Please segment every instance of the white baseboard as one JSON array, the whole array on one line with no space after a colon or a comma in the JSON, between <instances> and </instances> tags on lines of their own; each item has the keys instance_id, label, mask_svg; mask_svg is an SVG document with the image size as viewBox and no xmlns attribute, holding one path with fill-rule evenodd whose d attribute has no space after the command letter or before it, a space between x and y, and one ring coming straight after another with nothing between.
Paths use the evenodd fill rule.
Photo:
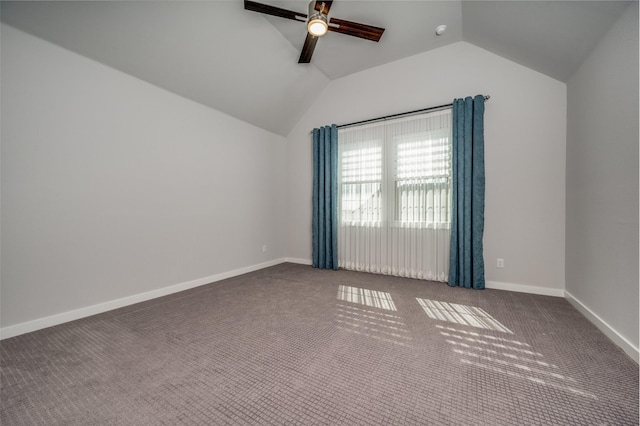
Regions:
<instances>
[{"instance_id":1,"label":"white baseboard","mask_svg":"<svg viewBox=\"0 0 640 426\"><path fill-rule=\"evenodd\" d=\"M284 261L286 262L299 264L306 265L312 265L312 261L311 259L295 258L285 258Z\"/></svg>"},{"instance_id":2,"label":"white baseboard","mask_svg":"<svg viewBox=\"0 0 640 426\"><path fill-rule=\"evenodd\" d=\"M282 263L286 261L284 258L274 260L237 269L230 271L177 284L150 291L129 296L110 301L89 306L9 326L0 328L0 340L31 332L94 315L171 294L197 287L236 276L255 271Z\"/></svg>"},{"instance_id":3,"label":"white baseboard","mask_svg":"<svg viewBox=\"0 0 640 426\"><path fill-rule=\"evenodd\" d=\"M194 280L106 302L5 327L0 328L0 340L35 331L79 319L171 294L262 269L286 262L308 265L312 263L310 259L294 258L281 258ZM639 362L639 349L630 342L581 302L565 290L534 286L490 281L486 281L485 288L559 297L564 297L616 344L624 350L635 362Z\"/></svg>"},{"instance_id":4,"label":"white baseboard","mask_svg":"<svg viewBox=\"0 0 640 426\"><path fill-rule=\"evenodd\" d=\"M558 297L564 297L564 289L551 288L527 285L507 283L494 281L486 281L485 286L486 288L491 289L504 290L516 292L521 292L540 295L544 295ZM285 258L284 261L287 262L305 265L312 265L312 259L296 258Z\"/></svg>"},{"instance_id":5,"label":"white baseboard","mask_svg":"<svg viewBox=\"0 0 640 426\"><path fill-rule=\"evenodd\" d=\"M504 290L515 292L521 292L525 293L549 296L560 297L564 297L564 290L562 289L544 287L509 283L493 281L485 281L485 288L489 289Z\"/></svg>"},{"instance_id":6,"label":"white baseboard","mask_svg":"<svg viewBox=\"0 0 640 426\"><path fill-rule=\"evenodd\" d=\"M568 292L565 290L565 298L580 312L588 319L610 339L626 353L637 363L639 363L639 354L640 356L639 348L635 346L624 337L621 335L612 327L585 305Z\"/></svg>"}]
</instances>

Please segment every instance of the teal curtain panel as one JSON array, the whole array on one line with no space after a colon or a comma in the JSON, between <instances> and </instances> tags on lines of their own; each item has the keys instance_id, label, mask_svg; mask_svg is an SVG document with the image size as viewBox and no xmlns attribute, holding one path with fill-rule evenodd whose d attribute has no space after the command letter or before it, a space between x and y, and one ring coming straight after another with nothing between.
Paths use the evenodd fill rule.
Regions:
<instances>
[{"instance_id":1,"label":"teal curtain panel","mask_svg":"<svg viewBox=\"0 0 640 426\"><path fill-rule=\"evenodd\" d=\"M484 96L478 95L473 98L455 99L453 103L453 118L452 172L453 176L451 237L450 250L449 285L482 290L485 286L485 278L483 246L485 197L484 132Z\"/></svg>"},{"instance_id":2,"label":"teal curtain panel","mask_svg":"<svg viewBox=\"0 0 640 426\"><path fill-rule=\"evenodd\" d=\"M337 236L338 222L338 197L337 193L338 167L338 133L336 124L313 129L313 192L312 233L312 266L321 269L338 269L338 240Z\"/></svg>"}]
</instances>

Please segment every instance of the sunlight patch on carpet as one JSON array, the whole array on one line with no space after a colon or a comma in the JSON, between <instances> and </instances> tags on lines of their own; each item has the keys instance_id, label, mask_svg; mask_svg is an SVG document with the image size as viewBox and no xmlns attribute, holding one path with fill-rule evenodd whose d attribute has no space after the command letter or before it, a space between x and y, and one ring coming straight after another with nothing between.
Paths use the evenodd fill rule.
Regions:
<instances>
[{"instance_id":1,"label":"sunlight patch on carpet","mask_svg":"<svg viewBox=\"0 0 640 426\"><path fill-rule=\"evenodd\" d=\"M349 302L392 311L397 311L396 307L389 293L385 292L349 286L340 285L338 291L338 300Z\"/></svg>"},{"instance_id":2,"label":"sunlight patch on carpet","mask_svg":"<svg viewBox=\"0 0 640 426\"><path fill-rule=\"evenodd\" d=\"M432 319L440 320L462 325L468 325L474 327L503 332L513 334L513 332L503 325L489 314L480 308L460 304L438 301L427 299L416 298L416 299L427 315Z\"/></svg>"}]
</instances>

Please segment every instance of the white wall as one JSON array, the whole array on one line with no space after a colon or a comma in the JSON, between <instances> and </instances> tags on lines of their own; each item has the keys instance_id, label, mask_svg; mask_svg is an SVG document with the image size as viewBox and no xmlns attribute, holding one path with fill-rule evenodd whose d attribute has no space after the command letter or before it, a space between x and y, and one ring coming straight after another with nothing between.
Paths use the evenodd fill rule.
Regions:
<instances>
[{"instance_id":1,"label":"white wall","mask_svg":"<svg viewBox=\"0 0 640 426\"><path fill-rule=\"evenodd\" d=\"M638 154L639 133L638 128L638 74L638 2L630 6L568 82L567 162L566 289L569 294L581 307L590 310L587 314L613 328L619 336L635 348L635 356L637 360L639 328L638 302L639 298L638 249Z\"/></svg>"},{"instance_id":2,"label":"white wall","mask_svg":"<svg viewBox=\"0 0 640 426\"><path fill-rule=\"evenodd\" d=\"M63 320L73 318L61 314L178 284L187 283L282 258L285 253L285 139L168 92L2 24L2 50L1 217L2 221L1 322L3 329L52 316ZM262 251L263 243L268 245L267 254Z\"/></svg>"},{"instance_id":3,"label":"white wall","mask_svg":"<svg viewBox=\"0 0 640 426\"><path fill-rule=\"evenodd\" d=\"M332 123L339 124L448 103L455 98L479 94L490 95L485 114L486 187L485 257L487 285L563 296L564 283L565 227L566 84L558 81L467 43L461 42L332 81L287 137L288 257L307 261L311 256L311 197L312 175L310 129ZM505 269L496 269L497 257L505 258Z\"/></svg>"}]
</instances>

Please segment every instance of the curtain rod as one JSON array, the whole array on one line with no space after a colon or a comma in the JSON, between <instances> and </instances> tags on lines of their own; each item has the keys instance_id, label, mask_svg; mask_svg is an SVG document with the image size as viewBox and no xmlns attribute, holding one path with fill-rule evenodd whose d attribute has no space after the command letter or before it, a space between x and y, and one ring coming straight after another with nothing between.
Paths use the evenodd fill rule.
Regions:
<instances>
[{"instance_id":1,"label":"curtain rod","mask_svg":"<svg viewBox=\"0 0 640 426\"><path fill-rule=\"evenodd\" d=\"M343 128L363 124L391 119L409 115L416 114L423 112L432 111L448 108L453 106L453 102L449 104L446 104L407 112L390 115L385 116L371 119L359 121L345 124L337 125L337 128ZM490 95L485 95L484 100L486 101L490 99Z\"/></svg>"}]
</instances>

